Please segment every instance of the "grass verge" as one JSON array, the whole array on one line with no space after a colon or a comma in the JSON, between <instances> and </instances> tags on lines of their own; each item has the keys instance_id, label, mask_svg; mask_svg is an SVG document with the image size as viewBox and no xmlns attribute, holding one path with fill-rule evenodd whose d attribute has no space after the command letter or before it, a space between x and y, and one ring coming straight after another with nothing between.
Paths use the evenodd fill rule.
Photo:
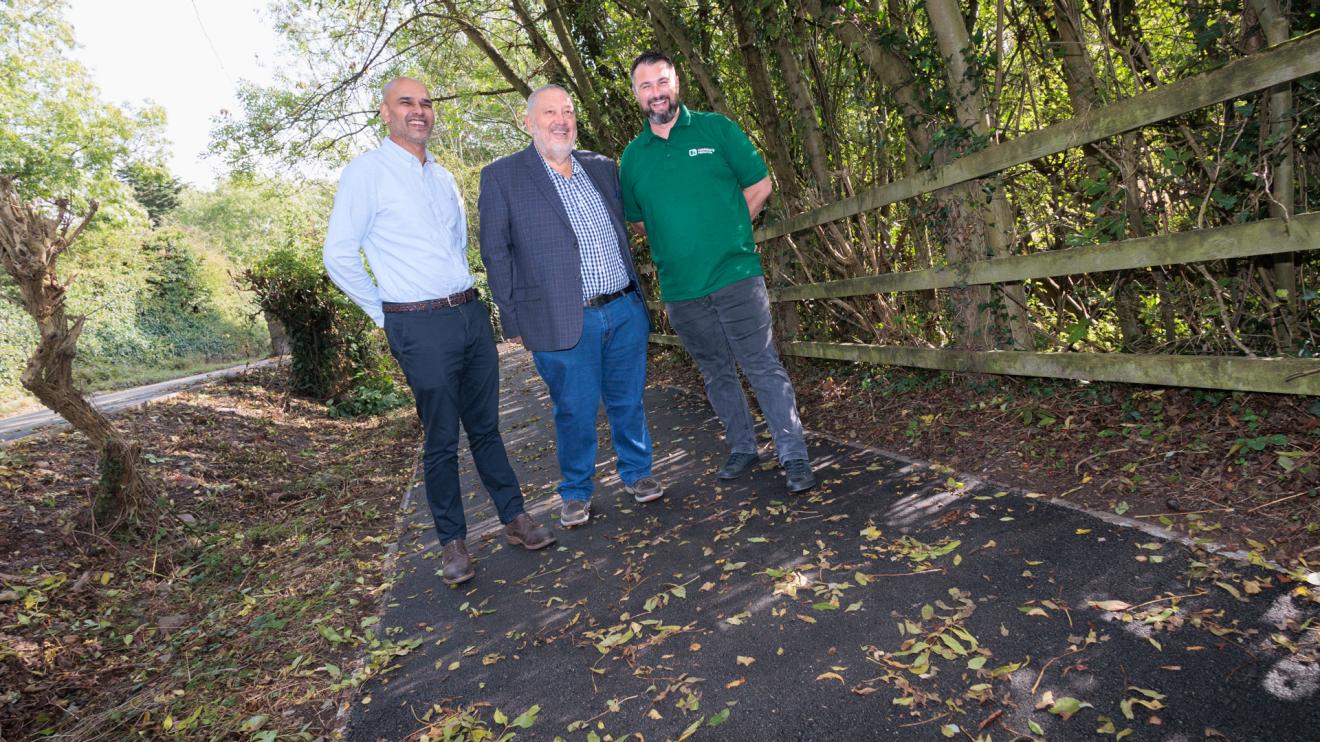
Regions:
<instances>
[{"instance_id":1,"label":"grass verge","mask_svg":"<svg viewBox=\"0 0 1320 742\"><path fill-rule=\"evenodd\" d=\"M86 393L114 391L152 384L259 361L267 356L237 357L215 360L211 357L197 356L175 359L164 365L146 367L108 366L91 371L78 368L78 381ZM0 389L4 396L0 398L0 418L27 413L42 408L42 404L19 385Z\"/></svg>"}]
</instances>

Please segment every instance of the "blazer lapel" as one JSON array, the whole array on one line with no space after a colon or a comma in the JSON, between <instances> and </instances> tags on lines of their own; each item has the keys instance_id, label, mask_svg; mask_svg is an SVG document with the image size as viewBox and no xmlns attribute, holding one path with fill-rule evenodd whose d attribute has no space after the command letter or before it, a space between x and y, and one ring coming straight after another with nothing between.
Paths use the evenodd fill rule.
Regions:
<instances>
[{"instance_id":1,"label":"blazer lapel","mask_svg":"<svg viewBox=\"0 0 1320 742\"><path fill-rule=\"evenodd\" d=\"M528 172L528 176L538 188L567 228L571 231L572 225L555 185L551 180L541 159L540 155L536 151L534 145L529 145L521 154L520 159Z\"/></svg>"}]
</instances>

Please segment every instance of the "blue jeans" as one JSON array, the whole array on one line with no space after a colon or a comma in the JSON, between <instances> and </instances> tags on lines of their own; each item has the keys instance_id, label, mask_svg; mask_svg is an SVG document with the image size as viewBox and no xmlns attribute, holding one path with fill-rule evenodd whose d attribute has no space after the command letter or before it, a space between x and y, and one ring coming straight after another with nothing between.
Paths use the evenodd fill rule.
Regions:
<instances>
[{"instance_id":1,"label":"blue jeans","mask_svg":"<svg viewBox=\"0 0 1320 742\"><path fill-rule=\"evenodd\" d=\"M737 372L739 366L750 383L771 432L780 462L807 458L807 450L797 409L793 387L773 345L768 295L763 277L755 276L735 282L701 298L665 303L666 311L671 325L700 369L709 401L724 425L727 442L733 453L757 453L752 417Z\"/></svg>"},{"instance_id":2,"label":"blue jeans","mask_svg":"<svg viewBox=\"0 0 1320 742\"><path fill-rule=\"evenodd\" d=\"M414 312L385 313L385 330L393 356L397 359L414 394L417 413L425 433L423 459L426 496L441 545L467 536L457 465L457 447L461 420L479 476L494 501L501 522L508 524L524 511L524 502L498 428L499 364L487 308L478 300L457 306Z\"/></svg>"},{"instance_id":3,"label":"blue jeans","mask_svg":"<svg viewBox=\"0 0 1320 742\"><path fill-rule=\"evenodd\" d=\"M558 460L563 478L557 489L563 500L589 501L593 493L597 444L596 422L600 403L604 402L620 478L627 486L652 473L652 445L642 400L645 385L649 322L639 294L634 291L599 308L584 308L582 336L576 346L565 350L533 352L533 360L550 393L553 402Z\"/></svg>"}]
</instances>

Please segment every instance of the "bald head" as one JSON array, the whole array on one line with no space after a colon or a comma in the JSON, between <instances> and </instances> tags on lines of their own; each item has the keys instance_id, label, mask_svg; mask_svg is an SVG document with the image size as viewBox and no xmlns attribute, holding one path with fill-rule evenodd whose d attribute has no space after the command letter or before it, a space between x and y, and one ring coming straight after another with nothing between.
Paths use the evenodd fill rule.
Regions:
<instances>
[{"instance_id":1,"label":"bald head","mask_svg":"<svg viewBox=\"0 0 1320 742\"><path fill-rule=\"evenodd\" d=\"M387 126L391 140L425 161L425 146L434 124L434 112L427 87L413 78L398 77L386 84L382 91L384 97L380 109L381 118Z\"/></svg>"},{"instance_id":2,"label":"bald head","mask_svg":"<svg viewBox=\"0 0 1320 742\"><path fill-rule=\"evenodd\" d=\"M411 83L425 87L422 83L414 78L404 76L400 76L392 79L385 83L381 90L382 102L388 102L392 91L401 83Z\"/></svg>"}]
</instances>

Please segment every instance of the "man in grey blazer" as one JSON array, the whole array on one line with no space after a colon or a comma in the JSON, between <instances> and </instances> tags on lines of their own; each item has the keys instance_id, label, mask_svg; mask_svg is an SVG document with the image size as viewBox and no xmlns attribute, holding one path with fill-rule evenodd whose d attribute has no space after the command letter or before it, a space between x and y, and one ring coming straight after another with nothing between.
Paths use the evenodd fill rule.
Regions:
<instances>
[{"instance_id":1,"label":"man in grey blazer","mask_svg":"<svg viewBox=\"0 0 1320 742\"><path fill-rule=\"evenodd\" d=\"M604 401L621 481L637 502L647 502L663 496L663 486L652 475L651 440L643 407L649 325L623 222L617 170L614 161L595 153L573 149L577 132L573 101L562 87L547 84L530 95L524 122L534 141L526 149L493 162L482 170L479 203L481 253L505 336L529 349L553 400L558 460L561 470L561 526L579 526L589 519L597 445L596 422L600 403Z\"/></svg>"}]
</instances>

